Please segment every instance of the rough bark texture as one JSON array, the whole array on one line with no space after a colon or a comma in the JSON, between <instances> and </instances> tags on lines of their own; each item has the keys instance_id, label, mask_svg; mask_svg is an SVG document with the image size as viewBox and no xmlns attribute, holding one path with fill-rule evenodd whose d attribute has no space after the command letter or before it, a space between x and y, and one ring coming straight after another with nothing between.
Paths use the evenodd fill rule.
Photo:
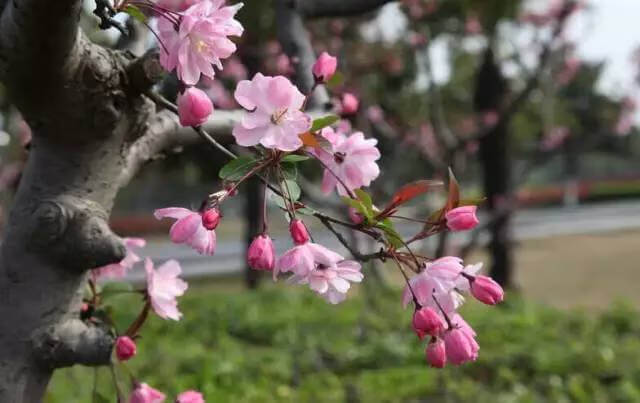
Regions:
<instances>
[{"instance_id":1,"label":"rough bark texture","mask_svg":"<svg viewBox=\"0 0 640 403\"><path fill-rule=\"evenodd\" d=\"M484 191L492 218L492 223L489 229L491 236L489 248L492 259L490 274L495 280L504 286L512 286L513 259L512 250L511 213L506 210L506 205L510 198L511 186L511 163L509 157L508 119L501 119L493 129L480 139L480 157L483 170ZM489 47L485 54L483 64L480 69L477 78L474 100L477 112L481 114L485 112L501 110L507 95L507 88L505 80L494 58L493 51Z\"/></svg>"},{"instance_id":2,"label":"rough bark texture","mask_svg":"<svg viewBox=\"0 0 640 403\"><path fill-rule=\"evenodd\" d=\"M132 171L131 165L139 166L137 159L129 156L130 145L148 133L148 120L156 113L153 104L140 94L155 77L140 76L140 66L150 67L148 63L133 63L128 54L104 49L89 42L77 29L81 4L79 0L40 1L32 0L15 0L7 3L2 12L0 27L0 78L6 86L11 98L33 130L32 148L10 216L0 251L0 357L0 402L40 402L53 369L78 363L89 365L108 364L111 354L112 338L105 330L88 325L79 320L81 297L88 269L121 260L126 252L121 241L108 227L107 220L117 191L127 180L122 173Z\"/></svg>"}]
</instances>

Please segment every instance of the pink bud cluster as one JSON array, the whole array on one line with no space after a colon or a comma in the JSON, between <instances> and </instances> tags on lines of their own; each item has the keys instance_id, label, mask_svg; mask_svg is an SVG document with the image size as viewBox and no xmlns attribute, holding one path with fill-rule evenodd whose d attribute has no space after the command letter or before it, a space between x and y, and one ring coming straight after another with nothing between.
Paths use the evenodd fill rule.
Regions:
<instances>
[{"instance_id":1,"label":"pink bud cluster","mask_svg":"<svg viewBox=\"0 0 640 403\"><path fill-rule=\"evenodd\" d=\"M426 358L430 365L437 368L443 368L447 362L456 365L476 360L479 349L475 332L456 310L464 303L463 292L469 292L479 301L491 306L500 303L505 296L501 287L489 277L476 274L483 265L479 264L464 267L461 259L454 257L445 257L425 264L421 272L410 280L405 290L403 302L406 306L411 300L415 304L412 325L413 329L420 339L430 336L426 351Z\"/></svg>"}]
</instances>

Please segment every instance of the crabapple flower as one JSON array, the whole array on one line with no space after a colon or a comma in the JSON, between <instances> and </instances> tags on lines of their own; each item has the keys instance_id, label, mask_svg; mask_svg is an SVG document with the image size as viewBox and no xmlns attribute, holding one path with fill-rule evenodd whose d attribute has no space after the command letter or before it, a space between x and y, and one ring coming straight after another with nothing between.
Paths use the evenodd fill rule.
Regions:
<instances>
[{"instance_id":1,"label":"crabapple flower","mask_svg":"<svg viewBox=\"0 0 640 403\"><path fill-rule=\"evenodd\" d=\"M476 215L477 206L464 206L455 208L449 211L445 214L446 224L451 231L463 231L470 230L477 226L479 221Z\"/></svg>"},{"instance_id":2,"label":"crabapple flower","mask_svg":"<svg viewBox=\"0 0 640 403\"><path fill-rule=\"evenodd\" d=\"M275 251L273 242L269 236L264 234L256 236L249 247L247 255L247 260L250 267L256 270L265 270L272 271L275 265Z\"/></svg>"},{"instance_id":3,"label":"crabapple flower","mask_svg":"<svg viewBox=\"0 0 640 403\"><path fill-rule=\"evenodd\" d=\"M213 105L206 93L199 89L194 87L190 87L182 94L178 95L178 100L177 100L179 120L182 126L199 126L206 122L213 111Z\"/></svg>"},{"instance_id":4,"label":"crabapple flower","mask_svg":"<svg viewBox=\"0 0 640 403\"><path fill-rule=\"evenodd\" d=\"M129 403L160 403L164 401L166 396L159 391L151 387L145 383L141 383L136 385L130 396Z\"/></svg>"},{"instance_id":5,"label":"crabapple flower","mask_svg":"<svg viewBox=\"0 0 640 403\"><path fill-rule=\"evenodd\" d=\"M446 361L446 355L445 344L443 340L439 338L433 340L427 345L426 352L426 357L427 361L432 367L437 368L444 368Z\"/></svg>"},{"instance_id":6,"label":"crabapple flower","mask_svg":"<svg viewBox=\"0 0 640 403\"><path fill-rule=\"evenodd\" d=\"M221 217L220 212L217 208L212 208L206 210L202 215L202 224L206 229L211 231L216 229L219 223Z\"/></svg>"},{"instance_id":7,"label":"crabapple flower","mask_svg":"<svg viewBox=\"0 0 640 403\"><path fill-rule=\"evenodd\" d=\"M336 187L340 195L348 195L350 191L365 186L369 186L372 181L379 176L380 170L376 162L382 156L376 146L377 139L365 139L363 133L359 132L353 133L349 137L330 128L324 128L320 134L331 144L331 150L313 149L312 151L327 168L324 172L322 187L323 192L328 193ZM341 182L336 178L340 178Z\"/></svg>"},{"instance_id":8,"label":"crabapple flower","mask_svg":"<svg viewBox=\"0 0 640 403\"><path fill-rule=\"evenodd\" d=\"M244 108L250 111L233 129L233 135L238 145L247 147L259 144L267 148L285 151L294 151L301 147L303 143L299 136L311 128L311 118L300 110L304 104L305 96L286 78L282 76L271 77L257 73L251 81L245 80L239 82L234 95L237 102Z\"/></svg>"},{"instance_id":9,"label":"crabapple flower","mask_svg":"<svg viewBox=\"0 0 640 403\"><path fill-rule=\"evenodd\" d=\"M447 361L448 361L455 365L459 365L466 362L476 360L478 353L479 347L474 338L474 334L470 332L470 328L460 327L456 327L446 331L444 335L444 341L446 352Z\"/></svg>"},{"instance_id":10,"label":"crabapple flower","mask_svg":"<svg viewBox=\"0 0 640 403\"><path fill-rule=\"evenodd\" d=\"M352 207L348 207L348 213L349 217L353 223L357 225L363 223L364 219L363 215L356 209Z\"/></svg>"},{"instance_id":11,"label":"crabapple flower","mask_svg":"<svg viewBox=\"0 0 640 403\"><path fill-rule=\"evenodd\" d=\"M413 329L421 340L427 335L436 336L444 330L444 321L436 311L429 307L424 307L415 311L414 314L412 324Z\"/></svg>"},{"instance_id":12,"label":"crabapple flower","mask_svg":"<svg viewBox=\"0 0 640 403\"><path fill-rule=\"evenodd\" d=\"M178 396L175 403L205 403L205 401L202 394L201 393L194 390L190 390L183 392Z\"/></svg>"},{"instance_id":13,"label":"crabapple flower","mask_svg":"<svg viewBox=\"0 0 640 403\"><path fill-rule=\"evenodd\" d=\"M133 248L143 248L146 244L146 240L139 238L124 238L123 240L126 250L126 254L124 259L118 263L111 264L97 268L92 271L93 278L96 280L105 279L122 279L130 269L138 262L142 260L134 251Z\"/></svg>"},{"instance_id":14,"label":"crabapple flower","mask_svg":"<svg viewBox=\"0 0 640 403\"><path fill-rule=\"evenodd\" d=\"M310 240L310 236L306 227L302 220L295 219L291 221L289 231L290 229L290 234L295 244L300 245L304 244Z\"/></svg>"},{"instance_id":15,"label":"crabapple flower","mask_svg":"<svg viewBox=\"0 0 640 403\"><path fill-rule=\"evenodd\" d=\"M152 308L157 315L164 319L170 319L178 321L183 314L178 310L176 298L184 294L188 287L187 283L178 277L181 274L182 270L178 262L174 260L170 260L155 269L151 260L148 257L145 261L145 268L147 276L147 292Z\"/></svg>"},{"instance_id":16,"label":"crabapple flower","mask_svg":"<svg viewBox=\"0 0 640 403\"><path fill-rule=\"evenodd\" d=\"M504 296L504 292L502 288L499 284L489 277L480 275L471 280L471 294L478 300L488 305L494 305L503 301Z\"/></svg>"},{"instance_id":17,"label":"crabapple flower","mask_svg":"<svg viewBox=\"0 0 640 403\"><path fill-rule=\"evenodd\" d=\"M343 94L341 101L341 113L345 115L351 115L355 114L358 110L359 106L359 101L357 97L353 94L348 92Z\"/></svg>"},{"instance_id":18,"label":"crabapple flower","mask_svg":"<svg viewBox=\"0 0 640 403\"><path fill-rule=\"evenodd\" d=\"M337 58L330 55L327 52L323 52L318 58L312 68L313 74L317 82L326 82L335 74L337 66Z\"/></svg>"},{"instance_id":19,"label":"crabapple flower","mask_svg":"<svg viewBox=\"0 0 640 403\"><path fill-rule=\"evenodd\" d=\"M292 272L291 282L309 285L311 289L333 304L337 304L346 298L346 294L350 287L350 282L361 282L363 277L360 264L354 261L344 260L344 257L318 244L308 242L290 249L278 259L274 273L274 279L279 272Z\"/></svg>"},{"instance_id":20,"label":"crabapple flower","mask_svg":"<svg viewBox=\"0 0 640 403\"><path fill-rule=\"evenodd\" d=\"M242 6L242 2L232 6L224 6L224 0L202 0L191 6L181 14L179 27L175 26L173 21L161 16L158 23L158 33L161 43L160 61L163 67L170 72L175 69L180 80L187 85L194 85L200 80L201 74L212 79L215 75L213 65L222 70L221 60L229 57L236 51L236 45L227 37L232 36L241 36L243 32L243 26L233 17Z\"/></svg>"},{"instance_id":21,"label":"crabapple flower","mask_svg":"<svg viewBox=\"0 0 640 403\"><path fill-rule=\"evenodd\" d=\"M454 257L443 257L432 262L425 264L425 268L420 273L409 280L409 286L405 287L403 298L403 305L405 306L415 298L421 307L429 307L440 313L441 308L447 314L452 314L464 301L464 297L457 292L457 285L460 280L463 268L461 259Z\"/></svg>"},{"instance_id":22,"label":"crabapple flower","mask_svg":"<svg viewBox=\"0 0 640 403\"><path fill-rule=\"evenodd\" d=\"M213 255L216 247L216 233L212 230L207 230L203 224L203 220L201 214L184 208L170 207L169 208L159 209L154 212L154 216L159 220L166 217L177 220L172 226L170 230L170 237L172 241L177 244L187 244L201 254L208 255Z\"/></svg>"},{"instance_id":23,"label":"crabapple flower","mask_svg":"<svg viewBox=\"0 0 640 403\"><path fill-rule=\"evenodd\" d=\"M116 339L115 349L117 357L119 361L126 361L135 356L137 352L136 344L130 337L126 336L121 336Z\"/></svg>"}]
</instances>

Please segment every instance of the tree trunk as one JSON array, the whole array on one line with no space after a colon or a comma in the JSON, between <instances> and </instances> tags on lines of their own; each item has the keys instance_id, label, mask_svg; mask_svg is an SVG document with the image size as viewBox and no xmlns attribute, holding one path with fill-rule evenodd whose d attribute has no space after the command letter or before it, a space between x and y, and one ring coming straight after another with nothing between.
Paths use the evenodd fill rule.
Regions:
<instances>
[{"instance_id":1,"label":"tree trunk","mask_svg":"<svg viewBox=\"0 0 640 403\"><path fill-rule=\"evenodd\" d=\"M6 227L0 251L0 373L0 402L41 402L54 369L75 364L104 365L110 362L113 339L105 329L81 322L79 312L88 269L120 261L126 254L120 238L109 229L107 221L116 193L130 178L137 169L168 141L156 143L143 136L158 128L148 124L154 115L154 105L141 94L157 77L158 70L155 58L132 60L123 53L107 50L91 43L79 32L77 26L82 2L78 0L41 1L37 0L15 0L9 3L0 1L0 79L5 84L12 102L18 107L33 131L33 141L27 164ZM175 127L169 120L157 115L163 126Z\"/></svg>"},{"instance_id":2,"label":"tree trunk","mask_svg":"<svg viewBox=\"0 0 640 403\"><path fill-rule=\"evenodd\" d=\"M480 156L483 174L484 193L487 199L491 223L489 227L490 235L489 251L491 255L492 261L490 272L491 277L505 287L513 286L513 266L510 201L511 197L511 162L509 156L508 120L501 119L499 124L480 140ZM488 48L477 78L474 100L476 112L481 116L487 112L499 111L504 103L507 93L507 86L498 65L496 64L492 50Z\"/></svg>"}]
</instances>

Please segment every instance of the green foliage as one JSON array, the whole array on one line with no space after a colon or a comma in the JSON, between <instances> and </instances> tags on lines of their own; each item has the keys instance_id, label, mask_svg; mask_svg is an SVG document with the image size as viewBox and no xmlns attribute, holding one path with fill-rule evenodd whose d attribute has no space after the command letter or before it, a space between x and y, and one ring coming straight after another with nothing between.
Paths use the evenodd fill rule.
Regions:
<instances>
[{"instance_id":1,"label":"green foliage","mask_svg":"<svg viewBox=\"0 0 640 403\"><path fill-rule=\"evenodd\" d=\"M140 379L174 396L189 387L202 390L208 401L233 402L329 402L338 401L387 402L442 401L453 402L528 402L561 401L587 402L600 401L632 402L640 400L640 319L636 310L618 306L597 317L578 312L565 312L526 303L511 293L507 303L498 308L489 308L470 302L463 314L477 331L481 350L479 361L465 366L434 370L424 365L423 345L410 330L410 310L401 310L398 292L378 293L372 298L353 297L339 306L331 306L307 290L272 289L266 291L237 294L215 294L201 290L192 290L179 302L185 318L179 323L152 318L138 343L139 355L127 364ZM93 372L80 367L56 372L46 402L86 402L91 394ZM121 296L117 322L122 326L136 315L129 308L136 299L129 296ZM99 369L99 387L102 394L114 396L108 386L109 370Z\"/></svg>"},{"instance_id":2,"label":"green foliage","mask_svg":"<svg viewBox=\"0 0 640 403\"><path fill-rule=\"evenodd\" d=\"M232 160L221 168L219 172L219 178L230 181L235 181L239 180L248 173L255 167L258 162L254 157L248 156L241 156L233 160Z\"/></svg>"},{"instance_id":3,"label":"green foliage","mask_svg":"<svg viewBox=\"0 0 640 403\"><path fill-rule=\"evenodd\" d=\"M320 130L333 124L340 120L340 117L336 115L329 115L327 116L315 119L312 124L310 131L313 132Z\"/></svg>"}]
</instances>

